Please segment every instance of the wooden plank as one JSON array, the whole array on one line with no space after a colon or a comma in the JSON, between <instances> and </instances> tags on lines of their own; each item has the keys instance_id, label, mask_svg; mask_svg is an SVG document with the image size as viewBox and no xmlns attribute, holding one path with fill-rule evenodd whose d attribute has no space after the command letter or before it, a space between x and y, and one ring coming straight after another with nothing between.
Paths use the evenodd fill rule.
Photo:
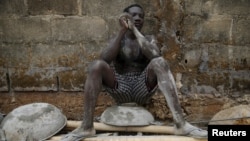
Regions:
<instances>
[{"instance_id":1,"label":"wooden plank","mask_svg":"<svg viewBox=\"0 0 250 141\"><path fill-rule=\"evenodd\" d=\"M102 123L96 122L94 122L94 128L98 131L112 131L129 132L139 132L150 133L167 134L174 134L174 127L170 126L161 126L157 125L139 126L113 126ZM81 125L81 121L72 121L68 120L66 125L66 129L71 130L76 128L80 126Z\"/></svg>"},{"instance_id":2,"label":"wooden plank","mask_svg":"<svg viewBox=\"0 0 250 141\"><path fill-rule=\"evenodd\" d=\"M113 126L102 123L96 122L94 122L94 128L98 131L103 131L122 132L139 132L150 133L163 134L161 135L152 135L132 136L125 136L123 135L119 136L97 135L97 137L93 137L84 139L84 141L207 141L207 139L200 139L184 136L178 136L174 135L174 127L170 126L165 126L152 125L137 127L129 127ZM68 130L72 130L80 126L81 125L81 121L74 121L68 120L65 129ZM56 135L46 141L60 141L60 139L65 135Z\"/></svg>"},{"instance_id":3,"label":"wooden plank","mask_svg":"<svg viewBox=\"0 0 250 141\"><path fill-rule=\"evenodd\" d=\"M97 137L87 138L81 141L207 141L207 139L198 139L190 137L182 136L167 135L164 135L160 136L103 136ZM49 138L51 139L46 141L59 141L61 138L61 136L55 136L51 138Z\"/></svg>"}]
</instances>

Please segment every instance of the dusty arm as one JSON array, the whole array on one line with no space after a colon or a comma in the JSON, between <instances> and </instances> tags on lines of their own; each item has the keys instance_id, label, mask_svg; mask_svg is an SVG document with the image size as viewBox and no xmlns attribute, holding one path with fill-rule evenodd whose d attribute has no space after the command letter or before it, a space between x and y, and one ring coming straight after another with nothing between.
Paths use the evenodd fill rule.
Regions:
<instances>
[{"instance_id":1,"label":"dusty arm","mask_svg":"<svg viewBox=\"0 0 250 141\"><path fill-rule=\"evenodd\" d=\"M116 37L112 40L111 41L108 46L108 47L104 49L101 53L101 59L102 59L108 63L109 64L115 59L119 52L120 47L121 45L121 41L125 33L126 32L124 32L121 30Z\"/></svg>"},{"instance_id":2,"label":"dusty arm","mask_svg":"<svg viewBox=\"0 0 250 141\"><path fill-rule=\"evenodd\" d=\"M151 39L151 41L147 40L145 36L141 34L137 28L129 21L129 28L132 30L136 37L139 43L143 53L147 58L152 59L156 57L159 57L160 55L160 51L155 42L155 39Z\"/></svg>"},{"instance_id":3,"label":"dusty arm","mask_svg":"<svg viewBox=\"0 0 250 141\"><path fill-rule=\"evenodd\" d=\"M125 17L125 14L122 14L119 19L120 24L121 28L117 36L112 40L111 41L108 46L108 47L103 50L101 54L101 59L102 59L108 63L109 64L115 59L119 52L119 50L121 45L121 41L128 29L128 25Z\"/></svg>"}]
</instances>

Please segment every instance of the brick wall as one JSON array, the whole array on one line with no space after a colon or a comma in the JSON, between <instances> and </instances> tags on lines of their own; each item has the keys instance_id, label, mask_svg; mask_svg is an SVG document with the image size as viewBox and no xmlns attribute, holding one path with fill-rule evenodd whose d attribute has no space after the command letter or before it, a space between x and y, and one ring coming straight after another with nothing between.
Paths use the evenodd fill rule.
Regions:
<instances>
[{"instance_id":1,"label":"brick wall","mask_svg":"<svg viewBox=\"0 0 250 141\"><path fill-rule=\"evenodd\" d=\"M246 0L170 0L10 0L0 0L0 94L9 94L6 104L6 95L0 101L2 105L0 109L4 111L7 105L10 104L18 92L24 93L29 92L43 94L46 98L46 92L64 92L70 94L77 92L83 92L84 81L86 78L86 70L89 63L98 57L101 50L106 46L107 40L114 36L119 27L117 19L124 7L135 2L141 4L145 10L145 26L143 32L156 35L164 57L168 60L177 82L178 89L182 95L191 96L198 94L211 94L213 99L226 96L226 97L241 98L249 94L250 86L250 39L249 28L250 23L249 10L250 2ZM60 102L55 99L54 104L59 105L64 109L71 106L58 104L65 99L60 99ZM12 108L25 103L20 100L18 104L14 104ZM222 103L214 105L220 105L214 112L219 110ZM35 99L36 95L32 95L29 99ZM209 112L210 116L214 113ZM7 111L11 111L10 107Z\"/></svg>"}]
</instances>

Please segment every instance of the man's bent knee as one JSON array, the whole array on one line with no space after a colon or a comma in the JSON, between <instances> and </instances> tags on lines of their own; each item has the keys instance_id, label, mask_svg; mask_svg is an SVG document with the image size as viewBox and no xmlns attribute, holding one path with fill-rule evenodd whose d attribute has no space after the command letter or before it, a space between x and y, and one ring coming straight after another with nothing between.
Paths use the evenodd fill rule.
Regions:
<instances>
[{"instance_id":1,"label":"man's bent knee","mask_svg":"<svg viewBox=\"0 0 250 141\"><path fill-rule=\"evenodd\" d=\"M101 71L106 67L109 65L104 61L102 60L96 60L92 62L88 68L88 71L91 72Z\"/></svg>"},{"instance_id":2,"label":"man's bent knee","mask_svg":"<svg viewBox=\"0 0 250 141\"><path fill-rule=\"evenodd\" d=\"M169 66L167 60L166 60L162 57L158 57L153 59L152 59L150 63L153 67L168 67Z\"/></svg>"}]
</instances>

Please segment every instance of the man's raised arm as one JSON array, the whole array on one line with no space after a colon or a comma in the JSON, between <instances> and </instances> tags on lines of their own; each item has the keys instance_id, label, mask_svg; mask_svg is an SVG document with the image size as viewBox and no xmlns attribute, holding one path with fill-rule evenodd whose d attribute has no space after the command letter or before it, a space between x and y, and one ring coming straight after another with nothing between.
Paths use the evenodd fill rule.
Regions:
<instances>
[{"instance_id":1,"label":"man's raised arm","mask_svg":"<svg viewBox=\"0 0 250 141\"><path fill-rule=\"evenodd\" d=\"M129 19L128 21L129 29L131 29L136 37L139 43L142 50L142 52L145 56L151 60L152 59L156 57L159 57L160 55L160 51L157 45L156 46L156 42L154 38L151 38L151 41L150 41L142 34L140 32Z\"/></svg>"},{"instance_id":2,"label":"man's raised arm","mask_svg":"<svg viewBox=\"0 0 250 141\"><path fill-rule=\"evenodd\" d=\"M124 36L128 29L128 25L125 17L127 15L122 14L119 19L120 24L121 28L118 34L115 38L110 41L108 47L103 50L101 54L101 59L103 59L105 61L109 64L115 59L119 52L119 50L121 46L121 42Z\"/></svg>"}]
</instances>

